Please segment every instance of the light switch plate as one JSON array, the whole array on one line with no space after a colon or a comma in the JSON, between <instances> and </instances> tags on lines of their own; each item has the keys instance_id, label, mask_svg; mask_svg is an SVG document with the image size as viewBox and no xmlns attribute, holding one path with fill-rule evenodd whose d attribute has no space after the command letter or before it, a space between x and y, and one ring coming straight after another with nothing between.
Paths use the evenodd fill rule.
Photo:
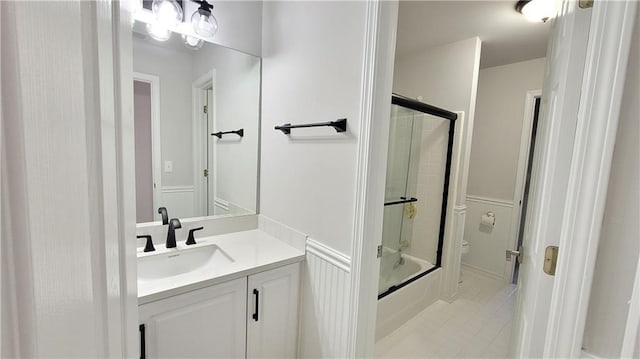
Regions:
<instances>
[{"instance_id":1,"label":"light switch plate","mask_svg":"<svg viewBox=\"0 0 640 359\"><path fill-rule=\"evenodd\" d=\"M164 171L167 172L173 172L173 165L172 161L165 161L164 164Z\"/></svg>"}]
</instances>

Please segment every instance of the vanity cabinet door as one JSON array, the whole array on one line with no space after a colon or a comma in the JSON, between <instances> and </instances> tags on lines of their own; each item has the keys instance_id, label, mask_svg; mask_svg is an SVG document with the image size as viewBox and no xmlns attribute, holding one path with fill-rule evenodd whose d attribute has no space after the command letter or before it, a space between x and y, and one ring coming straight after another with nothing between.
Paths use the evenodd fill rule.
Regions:
<instances>
[{"instance_id":1,"label":"vanity cabinet door","mask_svg":"<svg viewBox=\"0 0 640 359\"><path fill-rule=\"evenodd\" d=\"M249 276L248 283L247 330L247 358L295 358L297 349L299 302L300 263L296 263L268 271Z\"/></svg>"},{"instance_id":2,"label":"vanity cabinet door","mask_svg":"<svg viewBox=\"0 0 640 359\"><path fill-rule=\"evenodd\" d=\"M139 307L140 323L144 325L146 358L245 358L246 330L246 295L247 281L246 277L142 305Z\"/></svg>"}]
</instances>

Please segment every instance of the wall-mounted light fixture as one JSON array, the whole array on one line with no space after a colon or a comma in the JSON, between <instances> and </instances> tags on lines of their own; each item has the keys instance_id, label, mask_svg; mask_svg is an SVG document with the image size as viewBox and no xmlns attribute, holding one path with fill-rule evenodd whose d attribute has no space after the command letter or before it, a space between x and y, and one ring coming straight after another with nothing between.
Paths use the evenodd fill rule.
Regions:
<instances>
[{"instance_id":1,"label":"wall-mounted light fixture","mask_svg":"<svg viewBox=\"0 0 640 359\"><path fill-rule=\"evenodd\" d=\"M205 41L195 36L188 35L189 31L183 28L184 10L188 8L183 4L183 0L142 0L142 7L152 11L155 21L147 23L147 31L152 38L158 41L166 41L171 37L172 33L171 29L183 33L182 38L185 46L191 49L196 50L200 49ZM217 20L212 13L213 5L209 4L206 0L190 0L199 5L190 18L192 27L195 35L205 38L211 38L217 32L218 26Z\"/></svg>"},{"instance_id":2,"label":"wall-mounted light fixture","mask_svg":"<svg viewBox=\"0 0 640 359\"><path fill-rule=\"evenodd\" d=\"M218 24L217 21L211 12L214 6L208 4L206 0L202 0L200 1L194 1L200 4L200 6L193 14L191 18L192 25L195 32L200 35L206 37L212 37L216 32L218 28Z\"/></svg>"},{"instance_id":3,"label":"wall-mounted light fixture","mask_svg":"<svg viewBox=\"0 0 640 359\"><path fill-rule=\"evenodd\" d=\"M169 29L158 23L147 23L146 26L147 32L151 37L157 41L163 42L169 40L172 34L172 33Z\"/></svg>"},{"instance_id":4,"label":"wall-mounted light fixture","mask_svg":"<svg viewBox=\"0 0 640 359\"><path fill-rule=\"evenodd\" d=\"M152 11L155 15L158 23L168 28L168 27L177 26L183 19L183 15L182 6L175 0L154 0L152 3Z\"/></svg>"},{"instance_id":5,"label":"wall-mounted light fixture","mask_svg":"<svg viewBox=\"0 0 640 359\"><path fill-rule=\"evenodd\" d=\"M556 0L519 0L516 4L515 9L522 14L530 21L535 22L545 22L556 15Z\"/></svg>"},{"instance_id":6,"label":"wall-mounted light fixture","mask_svg":"<svg viewBox=\"0 0 640 359\"><path fill-rule=\"evenodd\" d=\"M182 33L182 37L184 45L188 48L194 50L198 50L203 46L204 42L204 40L191 36L183 34Z\"/></svg>"}]
</instances>

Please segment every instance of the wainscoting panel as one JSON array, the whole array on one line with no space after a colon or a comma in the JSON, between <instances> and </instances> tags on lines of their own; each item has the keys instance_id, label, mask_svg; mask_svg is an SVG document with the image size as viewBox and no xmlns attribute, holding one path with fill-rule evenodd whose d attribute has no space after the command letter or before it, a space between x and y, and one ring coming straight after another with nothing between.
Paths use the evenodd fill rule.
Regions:
<instances>
[{"instance_id":1,"label":"wainscoting panel","mask_svg":"<svg viewBox=\"0 0 640 359\"><path fill-rule=\"evenodd\" d=\"M505 279L505 269L507 265L505 258L505 252L512 241L510 237L512 213L514 207L511 201L468 195L467 198L467 213L465 222L464 239L469 242L470 248L470 252L462 257L462 264L470 268L477 270L496 277ZM490 211L495 213L495 224L493 228L489 230L480 224L482 215Z\"/></svg>"},{"instance_id":2,"label":"wainscoting panel","mask_svg":"<svg viewBox=\"0 0 640 359\"><path fill-rule=\"evenodd\" d=\"M464 236L467 207L466 205L452 207L454 209L448 214L446 226L444 248L442 262L443 266L441 299L450 303L454 301L456 297L459 284L459 278L461 263L461 257L462 243Z\"/></svg>"},{"instance_id":3,"label":"wainscoting panel","mask_svg":"<svg viewBox=\"0 0 640 359\"><path fill-rule=\"evenodd\" d=\"M194 186L163 186L161 190L160 203L158 207L162 206L167 207L170 218L186 218L195 217L194 212Z\"/></svg>"},{"instance_id":4,"label":"wainscoting panel","mask_svg":"<svg viewBox=\"0 0 640 359\"><path fill-rule=\"evenodd\" d=\"M346 357L347 353L349 292L349 282L351 259L347 256L311 239L307 239L307 253L303 277L303 284L301 318L301 329L299 357L306 358L314 358L323 357L327 358Z\"/></svg>"}]
</instances>

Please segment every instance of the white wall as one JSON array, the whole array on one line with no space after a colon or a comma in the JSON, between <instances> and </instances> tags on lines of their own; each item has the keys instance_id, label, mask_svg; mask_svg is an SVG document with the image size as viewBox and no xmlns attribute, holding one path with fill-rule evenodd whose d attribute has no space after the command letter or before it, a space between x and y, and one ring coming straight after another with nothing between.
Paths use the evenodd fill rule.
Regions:
<instances>
[{"instance_id":1,"label":"white wall","mask_svg":"<svg viewBox=\"0 0 640 359\"><path fill-rule=\"evenodd\" d=\"M468 215L465 224L464 239L470 243L470 252L463 257L463 264L499 277L506 277L507 265L505 258L505 250L511 246L513 242L511 227L512 216L519 210L518 203L519 199L514 200L514 195L526 96L527 91L542 89L546 58L541 58L512 64L482 69L479 76L475 123L473 130L467 201ZM481 216L490 211L495 213L495 226L489 232L480 226Z\"/></svg>"},{"instance_id":2,"label":"white wall","mask_svg":"<svg viewBox=\"0 0 640 359\"><path fill-rule=\"evenodd\" d=\"M357 148L361 102L364 37L367 4L363 2L270 2L264 2L263 34L262 133L260 203L261 214L308 234L315 242L313 253L309 252L304 277L302 320L303 325L300 346L301 357L346 357L350 257L352 248ZM324 122L347 117L349 130L345 133L336 133L332 128L294 129L289 137L275 130L273 126L290 123ZM326 258L343 258L337 263Z\"/></svg>"},{"instance_id":3,"label":"white wall","mask_svg":"<svg viewBox=\"0 0 640 359\"><path fill-rule=\"evenodd\" d=\"M365 4L357 2L269 2L264 4L263 57L261 190L261 213L308 234L313 238L345 254L350 255L354 204L357 140L359 124L365 12ZM289 137L275 130L274 126L286 123L308 123L329 121L347 117L349 130L345 133L336 133L332 128L294 129Z\"/></svg>"},{"instance_id":4,"label":"white wall","mask_svg":"<svg viewBox=\"0 0 640 359\"><path fill-rule=\"evenodd\" d=\"M629 306L640 249L640 229L637 222L640 217L640 163L638 157L640 150L638 139L640 132L638 117L640 113L640 37L640 9L636 20L621 109L604 216L584 337L584 347L586 351L601 357L619 357L626 325Z\"/></svg>"},{"instance_id":5,"label":"white wall","mask_svg":"<svg viewBox=\"0 0 640 359\"><path fill-rule=\"evenodd\" d=\"M481 69L479 75L475 122L473 130L473 138L469 173L468 194L503 200L513 200L519 153L526 92L530 90L541 90L542 86L546 57L532 60L494 67Z\"/></svg>"},{"instance_id":6,"label":"white wall","mask_svg":"<svg viewBox=\"0 0 640 359\"><path fill-rule=\"evenodd\" d=\"M394 73L394 82L393 89L394 93L413 98L422 97L422 101L432 105L440 107L450 111L464 111L468 119L472 122L476 98L475 91L477 84L477 75L480 52L480 41L478 37L468 39L424 50L407 57L396 58Z\"/></svg>"},{"instance_id":7,"label":"white wall","mask_svg":"<svg viewBox=\"0 0 640 359\"><path fill-rule=\"evenodd\" d=\"M211 2L214 6L212 12L218 22L218 30L213 39L214 43L227 47L258 56L261 56L262 42L262 1L258 1L248 0L244 1L224 0L218 0ZM186 15L191 16L191 11Z\"/></svg>"}]
</instances>

